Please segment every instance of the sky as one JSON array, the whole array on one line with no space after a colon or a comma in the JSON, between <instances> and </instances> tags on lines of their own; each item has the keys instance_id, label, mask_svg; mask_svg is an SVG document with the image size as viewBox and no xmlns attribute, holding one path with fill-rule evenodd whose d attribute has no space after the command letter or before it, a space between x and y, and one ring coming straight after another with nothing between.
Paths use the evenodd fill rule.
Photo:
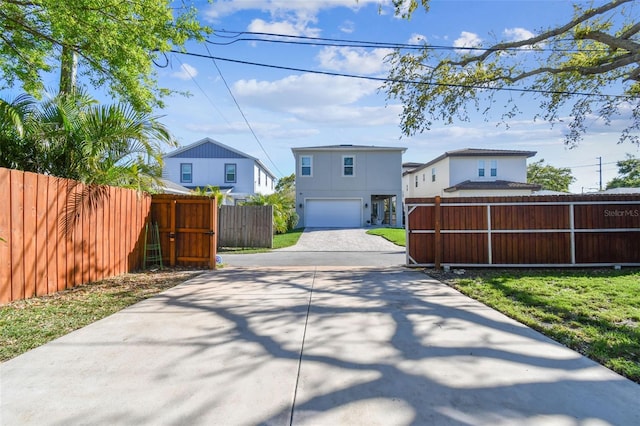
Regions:
<instances>
[{"instance_id":1,"label":"sky","mask_svg":"<svg viewBox=\"0 0 640 426\"><path fill-rule=\"evenodd\" d=\"M600 183L598 163L602 161L602 185L617 175L616 161L624 159L625 154L640 155L637 145L617 143L620 126L606 127L594 119L589 133L578 147L569 150L564 144L562 125L553 127L542 121L532 121L539 103L529 95L517 99L523 114L514 118L507 127L499 124L502 110L498 107L487 120L479 116L466 123L436 124L431 130L409 137L403 136L399 125L402 106L380 89L381 82L287 70L227 61L223 59L299 69L386 78L389 65L383 61L389 49L306 45L265 42L262 37L242 32L255 32L376 42L414 44L422 42L455 47L528 36L546 28L564 23L572 17L572 2L564 0L498 0L492 1L432 0L430 10L419 9L410 20L395 17L389 0L217 0L212 3L197 0L200 19L215 30L208 44L188 43L185 49L190 53L221 58L216 60L181 54L169 54L158 69L160 85L174 90L189 93L189 97L174 95L166 99L166 107L156 112L182 146L209 137L258 158L279 178L294 173L293 147L345 144L405 147L404 162L427 162L447 151L466 148L531 150L538 152L529 162L542 159L554 167L570 167L577 180L569 189L577 193L597 190Z\"/></svg>"}]
</instances>

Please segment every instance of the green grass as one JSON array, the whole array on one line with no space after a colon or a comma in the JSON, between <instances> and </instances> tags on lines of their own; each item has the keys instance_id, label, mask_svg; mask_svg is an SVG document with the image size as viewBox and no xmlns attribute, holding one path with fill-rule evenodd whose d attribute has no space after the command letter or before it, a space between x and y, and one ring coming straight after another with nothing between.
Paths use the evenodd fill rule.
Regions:
<instances>
[{"instance_id":1,"label":"green grass","mask_svg":"<svg viewBox=\"0 0 640 426\"><path fill-rule=\"evenodd\" d=\"M297 228L282 234L275 234L273 238L273 247L272 249L264 248L221 248L218 253L241 254L262 253L267 252L273 249L277 249L283 248L295 245L299 239L305 228Z\"/></svg>"},{"instance_id":2,"label":"green grass","mask_svg":"<svg viewBox=\"0 0 640 426\"><path fill-rule=\"evenodd\" d=\"M467 271L468 278L452 278L448 283L465 294L490 306L554 339L630 379L640 383L640 270L610 270L598 269L592 270L474 271Z\"/></svg>"},{"instance_id":3,"label":"green grass","mask_svg":"<svg viewBox=\"0 0 640 426\"><path fill-rule=\"evenodd\" d=\"M163 271L154 273L146 273L128 274L81 286L52 295L13 302L0 307L0 362L5 361L112 314L126 307L177 285L199 274L192 271Z\"/></svg>"},{"instance_id":4,"label":"green grass","mask_svg":"<svg viewBox=\"0 0 640 426\"><path fill-rule=\"evenodd\" d=\"M404 228L376 228L376 229L367 230L367 234L380 236L392 242L397 245L402 247L406 246L406 232Z\"/></svg>"}]
</instances>

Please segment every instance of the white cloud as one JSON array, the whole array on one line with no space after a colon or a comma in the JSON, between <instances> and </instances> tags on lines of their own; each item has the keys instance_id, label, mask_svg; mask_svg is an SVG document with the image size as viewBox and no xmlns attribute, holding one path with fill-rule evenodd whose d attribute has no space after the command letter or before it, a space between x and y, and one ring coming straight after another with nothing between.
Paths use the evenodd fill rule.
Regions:
<instances>
[{"instance_id":1,"label":"white cloud","mask_svg":"<svg viewBox=\"0 0 640 426\"><path fill-rule=\"evenodd\" d=\"M204 13L207 19L215 20L245 10L258 10L269 13L273 16L281 15L284 13L294 13L304 15L316 15L320 10L332 9L338 7L345 7L353 10L357 10L369 4L379 4L381 0L301 0L297 1L287 0L216 0Z\"/></svg>"},{"instance_id":2,"label":"white cloud","mask_svg":"<svg viewBox=\"0 0 640 426\"><path fill-rule=\"evenodd\" d=\"M535 36L535 34L523 28L513 28L509 29L505 29L503 32L508 41L518 41L525 40L531 38Z\"/></svg>"},{"instance_id":3,"label":"white cloud","mask_svg":"<svg viewBox=\"0 0 640 426\"><path fill-rule=\"evenodd\" d=\"M453 46L457 48L467 48L480 47L482 43L482 40L477 34L465 31L463 31L458 39L453 42ZM464 53L473 52L466 49L461 49L456 51L459 53Z\"/></svg>"},{"instance_id":4,"label":"white cloud","mask_svg":"<svg viewBox=\"0 0 640 426\"><path fill-rule=\"evenodd\" d=\"M318 37L322 31L318 28L308 27L311 22L307 20L276 21L268 22L261 19L256 19L251 22L247 28L248 31L253 32L257 32L279 34L297 36Z\"/></svg>"},{"instance_id":5,"label":"white cloud","mask_svg":"<svg viewBox=\"0 0 640 426\"><path fill-rule=\"evenodd\" d=\"M278 81L239 80L233 86L233 92L243 105L264 108L269 110L290 111L296 108L317 108L321 106L348 105L376 92L380 83L341 77L336 77L313 74L292 75Z\"/></svg>"},{"instance_id":6,"label":"white cloud","mask_svg":"<svg viewBox=\"0 0 640 426\"><path fill-rule=\"evenodd\" d=\"M419 45L427 43L427 37L421 34L415 33L413 33L409 39L407 44L418 45Z\"/></svg>"},{"instance_id":7,"label":"white cloud","mask_svg":"<svg viewBox=\"0 0 640 426\"><path fill-rule=\"evenodd\" d=\"M341 32L349 34L353 33L355 30L355 24L353 21L347 20L341 24L339 28Z\"/></svg>"},{"instance_id":8,"label":"white cloud","mask_svg":"<svg viewBox=\"0 0 640 426\"><path fill-rule=\"evenodd\" d=\"M322 68L339 72L345 72L363 74L367 75L376 74L387 70L388 66L384 61L385 57L394 51L391 49L379 49L367 50L362 48L344 47L326 47L316 56Z\"/></svg>"},{"instance_id":9,"label":"white cloud","mask_svg":"<svg viewBox=\"0 0 640 426\"><path fill-rule=\"evenodd\" d=\"M182 63L178 71L172 73L171 76L182 80L190 80L191 78L195 78L198 74L198 70L192 66L187 63Z\"/></svg>"}]
</instances>

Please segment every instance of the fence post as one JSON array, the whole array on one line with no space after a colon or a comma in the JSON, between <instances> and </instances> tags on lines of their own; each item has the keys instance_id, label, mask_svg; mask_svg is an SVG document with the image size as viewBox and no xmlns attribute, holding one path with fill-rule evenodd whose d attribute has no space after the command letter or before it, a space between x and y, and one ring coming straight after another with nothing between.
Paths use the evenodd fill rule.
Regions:
<instances>
[{"instance_id":1,"label":"fence post","mask_svg":"<svg viewBox=\"0 0 640 426\"><path fill-rule=\"evenodd\" d=\"M435 235L434 240L435 245L434 256L434 266L436 270L441 269L442 252L441 229L441 197L436 195L435 200L434 213L434 217L435 221L434 226Z\"/></svg>"}]
</instances>

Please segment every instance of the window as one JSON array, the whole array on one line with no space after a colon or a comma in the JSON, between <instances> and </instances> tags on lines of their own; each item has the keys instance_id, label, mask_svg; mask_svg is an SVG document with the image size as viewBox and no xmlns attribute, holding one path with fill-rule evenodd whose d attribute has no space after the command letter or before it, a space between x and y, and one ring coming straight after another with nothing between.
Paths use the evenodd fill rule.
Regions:
<instances>
[{"instance_id":1,"label":"window","mask_svg":"<svg viewBox=\"0 0 640 426\"><path fill-rule=\"evenodd\" d=\"M180 166L180 182L183 183L192 183L192 164L190 163L181 163Z\"/></svg>"},{"instance_id":2,"label":"window","mask_svg":"<svg viewBox=\"0 0 640 426\"><path fill-rule=\"evenodd\" d=\"M310 156L301 156L300 159L300 175L303 176L312 176L312 157Z\"/></svg>"},{"instance_id":3,"label":"window","mask_svg":"<svg viewBox=\"0 0 640 426\"><path fill-rule=\"evenodd\" d=\"M225 182L228 183L235 183L237 178L236 174L237 176L236 164L225 164Z\"/></svg>"},{"instance_id":4,"label":"window","mask_svg":"<svg viewBox=\"0 0 640 426\"><path fill-rule=\"evenodd\" d=\"M495 177L497 176L497 160L491 160L490 165L490 176Z\"/></svg>"},{"instance_id":5,"label":"window","mask_svg":"<svg viewBox=\"0 0 640 426\"><path fill-rule=\"evenodd\" d=\"M423 173L422 176L423 183L424 182L426 181L425 173Z\"/></svg>"},{"instance_id":6,"label":"window","mask_svg":"<svg viewBox=\"0 0 640 426\"><path fill-rule=\"evenodd\" d=\"M478 176L480 177L484 177L485 175L485 161L483 160L479 160L478 163Z\"/></svg>"},{"instance_id":7,"label":"window","mask_svg":"<svg viewBox=\"0 0 640 426\"><path fill-rule=\"evenodd\" d=\"M419 182L418 176L416 174L415 179L415 187L417 188L419 184L418 182Z\"/></svg>"},{"instance_id":8,"label":"window","mask_svg":"<svg viewBox=\"0 0 640 426\"><path fill-rule=\"evenodd\" d=\"M261 180L262 172L259 168L258 170L258 185L261 185Z\"/></svg>"},{"instance_id":9,"label":"window","mask_svg":"<svg viewBox=\"0 0 640 426\"><path fill-rule=\"evenodd\" d=\"M342 158L343 164L343 176L354 176L355 174L355 158L352 156L343 156L343 160Z\"/></svg>"},{"instance_id":10,"label":"window","mask_svg":"<svg viewBox=\"0 0 640 426\"><path fill-rule=\"evenodd\" d=\"M436 168L432 168L431 171L431 181L434 182L436 181Z\"/></svg>"}]
</instances>

